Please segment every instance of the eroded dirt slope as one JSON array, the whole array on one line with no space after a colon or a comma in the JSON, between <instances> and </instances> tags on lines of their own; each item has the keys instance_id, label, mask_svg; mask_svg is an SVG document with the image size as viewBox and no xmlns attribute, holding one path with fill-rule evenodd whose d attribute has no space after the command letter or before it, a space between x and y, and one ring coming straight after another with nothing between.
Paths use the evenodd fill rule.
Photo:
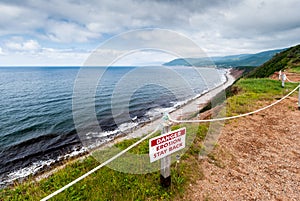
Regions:
<instances>
[{"instance_id":1,"label":"eroded dirt slope","mask_svg":"<svg viewBox=\"0 0 300 201\"><path fill-rule=\"evenodd\" d=\"M200 170L204 172L204 179L198 180L194 183L190 183L187 191L184 197L178 198L178 200L283 200L300 200L300 110L298 110L298 93L295 93L293 97L289 97L282 102L274 106L269 109L253 115L230 121L225 126L219 139L218 144L211 156L199 162L198 167L195 167L195 171ZM261 103L266 105L269 103Z\"/></svg>"}]
</instances>

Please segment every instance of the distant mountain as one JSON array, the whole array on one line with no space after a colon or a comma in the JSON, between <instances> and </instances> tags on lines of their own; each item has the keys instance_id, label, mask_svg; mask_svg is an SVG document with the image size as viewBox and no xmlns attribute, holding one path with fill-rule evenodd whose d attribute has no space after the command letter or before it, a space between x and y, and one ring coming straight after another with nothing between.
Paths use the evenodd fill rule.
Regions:
<instances>
[{"instance_id":1,"label":"distant mountain","mask_svg":"<svg viewBox=\"0 0 300 201\"><path fill-rule=\"evenodd\" d=\"M300 66L300 44L296 46L292 47L285 50L277 54L271 59L262 65L256 68L247 75L247 77L258 78L267 77L271 75L276 71L282 70L282 69L298 67Z\"/></svg>"},{"instance_id":2,"label":"distant mountain","mask_svg":"<svg viewBox=\"0 0 300 201\"><path fill-rule=\"evenodd\" d=\"M279 53L285 50L286 49L276 49L278 50L274 50L266 51L254 54L247 54L233 55L221 57L201 58L181 58L173 60L162 65L171 66L208 66L214 64L219 67L228 67L249 66L259 66L261 65L272 58L275 54Z\"/></svg>"}]
</instances>

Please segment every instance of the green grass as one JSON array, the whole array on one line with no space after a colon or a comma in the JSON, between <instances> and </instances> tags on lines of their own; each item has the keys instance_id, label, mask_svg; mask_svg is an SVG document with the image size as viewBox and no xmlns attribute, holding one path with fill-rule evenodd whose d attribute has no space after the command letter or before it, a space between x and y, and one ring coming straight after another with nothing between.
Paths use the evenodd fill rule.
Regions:
<instances>
[{"instance_id":1,"label":"green grass","mask_svg":"<svg viewBox=\"0 0 300 201\"><path fill-rule=\"evenodd\" d=\"M181 160L179 164L175 163L171 166L172 184L170 188L162 188L159 183L160 175L159 171L145 174L132 174L119 172L106 167L102 168L96 172L53 198L53 200L132 200L136 201L141 200L170 200L175 197L180 198L184 192L187 185L205 177L199 165L198 155L202 150L202 143L209 128L209 124L185 124L172 126L172 130L182 127L187 127L187 144L191 146L180 152ZM45 179L38 182L34 182L34 178L29 178L28 181L0 190L0 200L38 200L44 197L67 184L100 164L92 157L88 157L83 160L79 160L69 164L66 167ZM281 82L267 79L241 79L235 85L235 94L227 99L227 114L231 115L243 113L251 111L256 108L261 107L259 101L273 101L280 98L296 86L296 84L286 83L286 88L281 88ZM95 152L94 156L101 157L102 162L134 143L139 139L131 139L122 141L116 145L117 149L103 150L99 152ZM148 139L130 151L131 153L148 155ZM220 168L225 168L222 159L211 153L209 156L210 161ZM126 156L117 160L114 165L118 165L120 161L125 160ZM139 161L136 161L136 165L132 166L132 170L138 169ZM197 171L194 170L197 166Z\"/></svg>"},{"instance_id":2,"label":"green grass","mask_svg":"<svg viewBox=\"0 0 300 201\"><path fill-rule=\"evenodd\" d=\"M252 78L250 79L241 79L234 85L239 89L239 93L237 95L229 97L227 100L227 106L226 108L228 116L246 113L267 105L260 105L259 102L262 101L268 101L272 102L276 99L279 99L285 95L297 86L297 84L287 83L285 84L285 88L281 88L281 81L273 80L265 78L259 79Z\"/></svg>"},{"instance_id":3,"label":"green grass","mask_svg":"<svg viewBox=\"0 0 300 201\"><path fill-rule=\"evenodd\" d=\"M294 67L289 70L290 72L295 73L300 73L300 66L296 66L298 67Z\"/></svg>"},{"instance_id":4,"label":"green grass","mask_svg":"<svg viewBox=\"0 0 300 201\"><path fill-rule=\"evenodd\" d=\"M170 189L166 189L159 186L159 172L149 174L137 175L123 173L109 169L108 167L105 167L66 190L53 198L53 200L145 200L149 199L154 200L169 200L175 193L179 193L182 189L181 184L183 184L185 180L182 176L174 173L174 167L172 170L172 185ZM42 198L67 184L98 164L96 160L90 157L81 162L77 162L69 166L50 177L37 183L31 183L27 182L18 186L17 184L15 188L9 188L1 191L0 196L0 200L37 200Z\"/></svg>"},{"instance_id":5,"label":"green grass","mask_svg":"<svg viewBox=\"0 0 300 201\"><path fill-rule=\"evenodd\" d=\"M152 173L144 174L132 174L119 172L106 167L102 168L88 177L54 197L53 200L128 200L169 200L176 195L182 195L185 184L193 173L193 169L187 166L186 162L181 162L178 164L174 163L171 168L172 184L170 188L164 188L160 186L160 172L156 171ZM0 190L0 200L38 200L44 197L62 187L100 164L97 160L90 156L83 160L72 163L49 177L38 182L34 182L33 178L20 184L17 183L13 186ZM188 127L187 141L191 144L194 140L193 133L203 138L207 130L204 125L175 125L172 130L185 126ZM148 154L148 139L132 150L131 153ZM118 143L116 147L120 149L125 149L139 139L130 139ZM188 151L186 155L182 152L182 161L189 160L192 155ZM198 151L196 147L191 150L195 154L194 158L196 158ZM109 151L109 155L103 157L108 158L115 154L114 151ZM105 155L105 151L96 153Z\"/></svg>"}]
</instances>

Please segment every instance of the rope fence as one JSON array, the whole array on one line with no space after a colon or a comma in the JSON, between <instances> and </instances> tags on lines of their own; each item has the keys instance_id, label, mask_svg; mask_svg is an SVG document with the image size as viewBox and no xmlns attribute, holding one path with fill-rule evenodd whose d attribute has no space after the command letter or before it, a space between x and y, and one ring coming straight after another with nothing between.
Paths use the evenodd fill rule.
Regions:
<instances>
[{"instance_id":1,"label":"rope fence","mask_svg":"<svg viewBox=\"0 0 300 201\"><path fill-rule=\"evenodd\" d=\"M239 115L228 117L218 118L214 119L196 120L178 120L171 118L171 117L168 113L169 120L175 123L201 123L210 122L221 121L233 119L243 117L254 114L267 109L279 103L288 97L296 91L300 86L299 84L296 88L295 88L289 93L280 99L273 103L267 106L251 112Z\"/></svg>"},{"instance_id":2,"label":"rope fence","mask_svg":"<svg viewBox=\"0 0 300 201\"><path fill-rule=\"evenodd\" d=\"M136 146L142 142L147 139L159 130L160 126L157 126L155 130L138 141L125 149L108 160L104 162L98 166L88 172L61 188L44 198L40 200L42 201L46 201L67 189L68 188L77 183L91 174L95 172L101 168L105 166L111 162L124 154L128 151Z\"/></svg>"},{"instance_id":3,"label":"rope fence","mask_svg":"<svg viewBox=\"0 0 300 201\"><path fill-rule=\"evenodd\" d=\"M298 82L292 81L287 77L286 76L287 81L289 81L291 83L300 83Z\"/></svg>"},{"instance_id":4,"label":"rope fence","mask_svg":"<svg viewBox=\"0 0 300 201\"><path fill-rule=\"evenodd\" d=\"M111 158L78 178L69 183L68 184L49 195L42 199L40 200L42 201L46 201L52 198L58 194L87 177L98 170L105 166L124 154L128 151L136 146L153 135L156 132L160 129L161 125L160 125L156 127L156 129L149 134L142 138L138 141L125 149ZM179 120L173 119L168 113L167 116L169 121L176 123L194 123L211 122L228 120L243 117L254 114L267 109L279 103L288 97L295 92L299 87L300 90L300 83L299 85L286 95L280 99L273 103L267 106L251 112L235 116L221 118L202 120ZM287 80L292 83L296 83L298 82L293 82L288 79Z\"/></svg>"}]
</instances>

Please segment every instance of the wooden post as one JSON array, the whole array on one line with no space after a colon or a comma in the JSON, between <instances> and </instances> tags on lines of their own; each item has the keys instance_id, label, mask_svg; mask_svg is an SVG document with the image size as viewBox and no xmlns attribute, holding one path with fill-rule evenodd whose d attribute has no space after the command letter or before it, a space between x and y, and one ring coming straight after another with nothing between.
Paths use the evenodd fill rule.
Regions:
<instances>
[{"instance_id":1,"label":"wooden post","mask_svg":"<svg viewBox=\"0 0 300 201\"><path fill-rule=\"evenodd\" d=\"M161 169L160 182L162 187L169 187L171 184L171 173L170 169L171 163L171 157L170 155L161 159ZM161 133L162 135L166 133L170 132L170 122L168 121L168 117L165 115L163 119L164 119L162 132Z\"/></svg>"},{"instance_id":2,"label":"wooden post","mask_svg":"<svg viewBox=\"0 0 300 201\"><path fill-rule=\"evenodd\" d=\"M300 87L299 87L298 100L298 108L300 111Z\"/></svg>"}]
</instances>

